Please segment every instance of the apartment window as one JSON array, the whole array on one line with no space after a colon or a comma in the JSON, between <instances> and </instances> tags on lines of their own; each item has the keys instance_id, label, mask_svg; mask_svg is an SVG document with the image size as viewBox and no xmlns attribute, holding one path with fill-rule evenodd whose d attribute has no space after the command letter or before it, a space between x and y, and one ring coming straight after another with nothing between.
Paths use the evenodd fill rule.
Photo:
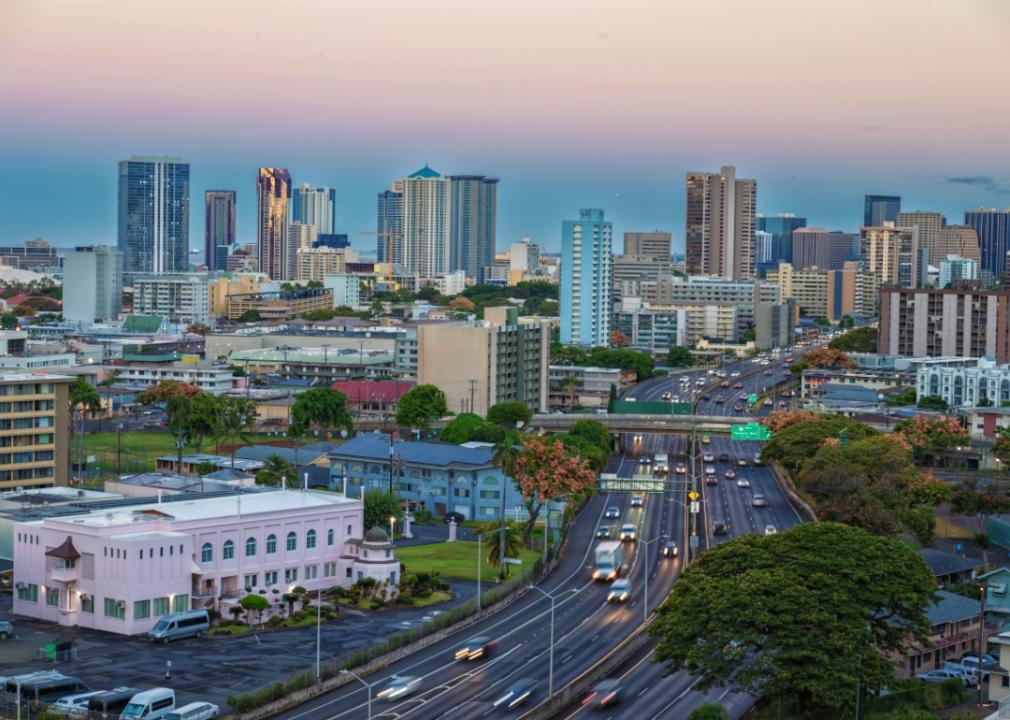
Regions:
<instances>
[{"instance_id":1,"label":"apartment window","mask_svg":"<svg viewBox=\"0 0 1010 720\"><path fill-rule=\"evenodd\" d=\"M223 546L223 560L230 560L234 559L234 542L231 540L227 540Z\"/></svg>"},{"instance_id":2,"label":"apartment window","mask_svg":"<svg viewBox=\"0 0 1010 720\"><path fill-rule=\"evenodd\" d=\"M19 600L31 602L38 602L38 586L35 584L28 584L18 590L18 596Z\"/></svg>"},{"instance_id":3,"label":"apartment window","mask_svg":"<svg viewBox=\"0 0 1010 720\"><path fill-rule=\"evenodd\" d=\"M304 568L305 573L304 580L313 580L317 578L318 565L311 565Z\"/></svg>"},{"instance_id":4,"label":"apartment window","mask_svg":"<svg viewBox=\"0 0 1010 720\"><path fill-rule=\"evenodd\" d=\"M104 613L106 617L117 619L125 619L125 601L108 598L104 598Z\"/></svg>"},{"instance_id":5,"label":"apartment window","mask_svg":"<svg viewBox=\"0 0 1010 720\"><path fill-rule=\"evenodd\" d=\"M189 598L187 593L173 597L173 612L183 612L189 610Z\"/></svg>"},{"instance_id":6,"label":"apartment window","mask_svg":"<svg viewBox=\"0 0 1010 720\"><path fill-rule=\"evenodd\" d=\"M245 543L245 557L251 557L256 555L257 546L257 542L255 538L248 538Z\"/></svg>"},{"instance_id":7,"label":"apartment window","mask_svg":"<svg viewBox=\"0 0 1010 720\"><path fill-rule=\"evenodd\" d=\"M286 545L287 551L292 551L296 550L297 546L297 538L296 533L292 531L287 534Z\"/></svg>"},{"instance_id":8,"label":"apartment window","mask_svg":"<svg viewBox=\"0 0 1010 720\"><path fill-rule=\"evenodd\" d=\"M297 568L290 568L285 570L285 583L292 583L298 581L298 572Z\"/></svg>"},{"instance_id":9,"label":"apartment window","mask_svg":"<svg viewBox=\"0 0 1010 720\"><path fill-rule=\"evenodd\" d=\"M333 546L335 539L335 533L333 529L329 529L327 533L327 546Z\"/></svg>"},{"instance_id":10,"label":"apartment window","mask_svg":"<svg viewBox=\"0 0 1010 720\"><path fill-rule=\"evenodd\" d=\"M257 574L248 574L244 576L244 587L246 591L254 589L257 585Z\"/></svg>"},{"instance_id":11,"label":"apartment window","mask_svg":"<svg viewBox=\"0 0 1010 720\"><path fill-rule=\"evenodd\" d=\"M150 617L151 605L150 600L141 600L139 601L134 601L133 606L133 616L134 620L146 619Z\"/></svg>"},{"instance_id":12,"label":"apartment window","mask_svg":"<svg viewBox=\"0 0 1010 720\"><path fill-rule=\"evenodd\" d=\"M47 605L53 607L59 607L59 590L55 588L47 588L46 591L45 597Z\"/></svg>"},{"instance_id":13,"label":"apartment window","mask_svg":"<svg viewBox=\"0 0 1010 720\"><path fill-rule=\"evenodd\" d=\"M264 574L264 584L267 586L273 586L277 584L278 576L277 571L266 571Z\"/></svg>"},{"instance_id":14,"label":"apartment window","mask_svg":"<svg viewBox=\"0 0 1010 720\"><path fill-rule=\"evenodd\" d=\"M92 614L94 613L94 600L92 596L86 595L82 595L80 601L80 608L81 612Z\"/></svg>"},{"instance_id":15,"label":"apartment window","mask_svg":"<svg viewBox=\"0 0 1010 720\"><path fill-rule=\"evenodd\" d=\"M306 533L306 549L314 549L316 546L316 534L315 530L311 529Z\"/></svg>"},{"instance_id":16,"label":"apartment window","mask_svg":"<svg viewBox=\"0 0 1010 720\"><path fill-rule=\"evenodd\" d=\"M336 563L334 562L324 563L324 577L334 577L336 574Z\"/></svg>"},{"instance_id":17,"label":"apartment window","mask_svg":"<svg viewBox=\"0 0 1010 720\"><path fill-rule=\"evenodd\" d=\"M266 546L266 554L276 554L277 540L275 535L272 534L267 537Z\"/></svg>"},{"instance_id":18,"label":"apartment window","mask_svg":"<svg viewBox=\"0 0 1010 720\"><path fill-rule=\"evenodd\" d=\"M202 546L201 553L201 563L209 563L213 561L213 547L210 543L206 543Z\"/></svg>"},{"instance_id":19,"label":"apartment window","mask_svg":"<svg viewBox=\"0 0 1010 720\"><path fill-rule=\"evenodd\" d=\"M168 597L158 597L153 600L153 609L154 615L160 617L169 614L170 605Z\"/></svg>"}]
</instances>

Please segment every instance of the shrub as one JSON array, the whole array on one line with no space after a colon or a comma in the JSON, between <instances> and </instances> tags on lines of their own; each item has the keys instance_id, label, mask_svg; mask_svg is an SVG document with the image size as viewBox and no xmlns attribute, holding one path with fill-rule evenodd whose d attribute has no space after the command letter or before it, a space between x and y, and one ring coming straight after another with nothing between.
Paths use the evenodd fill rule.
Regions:
<instances>
[{"instance_id":1,"label":"shrub","mask_svg":"<svg viewBox=\"0 0 1010 720\"><path fill-rule=\"evenodd\" d=\"M283 619L280 616L274 615L268 619L266 624L272 627L277 627L283 623Z\"/></svg>"}]
</instances>

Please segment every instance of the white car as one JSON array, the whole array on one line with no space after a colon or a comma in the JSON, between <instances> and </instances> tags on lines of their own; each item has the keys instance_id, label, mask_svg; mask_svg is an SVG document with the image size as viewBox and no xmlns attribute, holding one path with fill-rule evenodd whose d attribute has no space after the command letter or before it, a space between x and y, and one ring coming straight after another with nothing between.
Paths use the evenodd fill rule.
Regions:
<instances>
[{"instance_id":1,"label":"white car","mask_svg":"<svg viewBox=\"0 0 1010 720\"><path fill-rule=\"evenodd\" d=\"M215 720L219 715L220 711L219 706L212 703L199 701L191 703L176 709L165 716L165 720Z\"/></svg>"},{"instance_id":2,"label":"white car","mask_svg":"<svg viewBox=\"0 0 1010 720\"><path fill-rule=\"evenodd\" d=\"M738 488L750 488L751 484L749 480L741 477L737 479L736 484Z\"/></svg>"},{"instance_id":3,"label":"white car","mask_svg":"<svg viewBox=\"0 0 1010 720\"><path fill-rule=\"evenodd\" d=\"M91 697L103 691L92 691L90 692L82 693L65 696L48 705L47 709L50 714L66 717L81 718L87 717L88 711L88 704Z\"/></svg>"},{"instance_id":4,"label":"white car","mask_svg":"<svg viewBox=\"0 0 1010 720\"><path fill-rule=\"evenodd\" d=\"M389 684L377 693L377 697L382 700L391 701L396 700L409 695L416 691L420 686L422 681L421 678L412 676L393 676Z\"/></svg>"},{"instance_id":5,"label":"white car","mask_svg":"<svg viewBox=\"0 0 1010 720\"><path fill-rule=\"evenodd\" d=\"M705 453L703 456L703 462L710 463L710 462L714 462L714 454L710 453Z\"/></svg>"},{"instance_id":6,"label":"white car","mask_svg":"<svg viewBox=\"0 0 1010 720\"><path fill-rule=\"evenodd\" d=\"M767 524L764 529L764 535L767 536L777 534L777 530L776 526L772 524Z\"/></svg>"},{"instance_id":7,"label":"white car","mask_svg":"<svg viewBox=\"0 0 1010 720\"><path fill-rule=\"evenodd\" d=\"M706 466L704 471L705 475L712 476L716 475L716 471L714 466Z\"/></svg>"},{"instance_id":8,"label":"white car","mask_svg":"<svg viewBox=\"0 0 1010 720\"><path fill-rule=\"evenodd\" d=\"M632 495L630 499L630 507L642 507L644 504L643 496L639 495Z\"/></svg>"},{"instance_id":9,"label":"white car","mask_svg":"<svg viewBox=\"0 0 1010 720\"><path fill-rule=\"evenodd\" d=\"M622 542L626 540L632 541L636 541L636 529L634 524L626 523L621 526L619 538Z\"/></svg>"},{"instance_id":10,"label":"white car","mask_svg":"<svg viewBox=\"0 0 1010 720\"><path fill-rule=\"evenodd\" d=\"M613 602L622 603L626 601L630 595L630 581L626 578L621 578L614 581L610 586L607 598L607 602Z\"/></svg>"}]
</instances>

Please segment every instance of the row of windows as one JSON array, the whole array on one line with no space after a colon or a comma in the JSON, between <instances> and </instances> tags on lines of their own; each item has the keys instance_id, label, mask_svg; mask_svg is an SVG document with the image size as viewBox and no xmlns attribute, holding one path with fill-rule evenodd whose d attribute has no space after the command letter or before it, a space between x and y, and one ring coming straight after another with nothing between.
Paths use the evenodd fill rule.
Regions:
<instances>
[{"instance_id":1,"label":"row of windows","mask_svg":"<svg viewBox=\"0 0 1010 720\"><path fill-rule=\"evenodd\" d=\"M211 563L214 559L214 550L213 543L203 543L201 550L201 563ZM222 544L222 560L234 560L235 550L235 542L229 539ZM252 557L257 554L258 542L256 538L250 537L245 540L245 557ZM296 551L298 546L297 534L293 530L286 535L286 551ZM306 531L305 540L305 548L314 549L317 545L317 532L313 529ZM277 550L277 535L271 534L266 537L266 554L275 554ZM335 542L335 532L330 528L327 532L327 545L332 546ZM349 537L352 532L352 525L347 525L347 532Z\"/></svg>"},{"instance_id":2,"label":"row of windows","mask_svg":"<svg viewBox=\"0 0 1010 720\"><path fill-rule=\"evenodd\" d=\"M39 536L31 534L18 532L17 536L18 542L23 543L34 545L39 545Z\"/></svg>"},{"instance_id":3,"label":"row of windows","mask_svg":"<svg viewBox=\"0 0 1010 720\"><path fill-rule=\"evenodd\" d=\"M13 395L52 394L54 386L50 383L44 383L40 384L24 384L14 385L6 384L0 385L0 396Z\"/></svg>"},{"instance_id":4,"label":"row of windows","mask_svg":"<svg viewBox=\"0 0 1010 720\"><path fill-rule=\"evenodd\" d=\"M36 417L33 418L0 419L0 430L45 428L49 428L53 427L53 417Z\"/></svg>"}]
</instances>

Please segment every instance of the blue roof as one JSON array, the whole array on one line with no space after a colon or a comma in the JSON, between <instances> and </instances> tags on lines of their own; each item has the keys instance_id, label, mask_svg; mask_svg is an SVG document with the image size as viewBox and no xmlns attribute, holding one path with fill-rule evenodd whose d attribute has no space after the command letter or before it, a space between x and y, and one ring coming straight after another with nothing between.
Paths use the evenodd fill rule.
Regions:
<instances>
[{"instance_id":1,"label":"blue roof","mask_svg":"<svg viewBox=\"0 0 1010 720\"><path fill-rule=\"evenodd\" d=\"M927 615L930 623L935 626L945 623L973 619L979 616L980 610L979 601L941 590L937 592L938 602L927 608Z\"/></svg>"},{"instance_id":2,"label":"blue roof","mask_svg":"<svg viewBox=\"0 0 1010 720\"><path fill-rule=\"evenodd\" d=\"M487 467L493 466L492 460L493 452L485 448L468 448L445 443L404 441L400 440L394 442L394 452L402 462L416 464L436 466L465 465ZM374 433L358 435L331 451L330 456L335 459L356 458L369 460L388 461L389 455L389 441L386 435Z\"/></svg>"},{"instance_id":3,"label":"blue roof","mask_svg":"<svg viewBox=\"0 0 1010 720\"><path fill-rule=\"evenodd\" d=\"M430 168L426 163L424 167L413 173L408 177L413 178L437 178L442 176L439 173Z\"/></svg>"},{"instance_id":4,"label":"blue roof","mask_svg":"<svg viewBox=\"0 0 1010 720\"><path fill-rule=\"evenodd\" d=\"M266 462L271 456L277 456L289 463L301 466L309 464L328 451L319 447L320 443L298 447L297 452L294 448L265 445L252 445L239 448L235 453L236 458Z\"/></svg>"}]
</instances>

